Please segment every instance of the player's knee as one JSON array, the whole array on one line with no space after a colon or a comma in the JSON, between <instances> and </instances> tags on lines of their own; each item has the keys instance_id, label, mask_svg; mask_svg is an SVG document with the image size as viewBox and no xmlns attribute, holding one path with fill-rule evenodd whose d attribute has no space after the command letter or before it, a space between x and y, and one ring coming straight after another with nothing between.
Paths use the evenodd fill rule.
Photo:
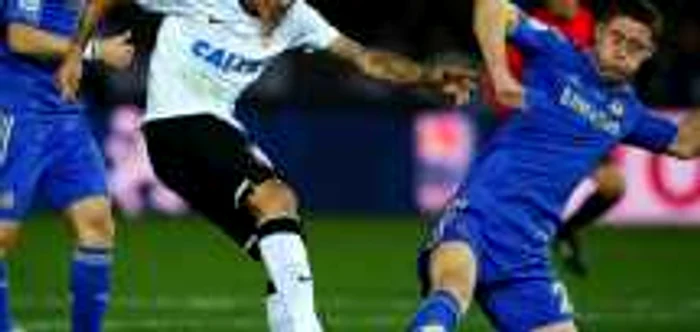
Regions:
<instances>
[{"instance_id":1,"label":"player's knee","mask_svg":"<svg viewBox=\"0 0 700 332\"><path fill-rule=\"evenodd\" d=\"M573 322L560 322L562 323L557 323L535 329L533 332L577 332L577 328Z\"/></svg>"},{"instance_id":2,"label":"player's knee","mask_svg":"<svg viewBox=\"0 0 700 332\"><path fill-rule=\"evenodd\" d=\"M596 174L597 190L599 194L611 199L616 199L624 195L626 188L626 184L625 179L621 172L616 167L610 166L604 166L598 170Z\"/></svg>"},{"instance_id":3,"label":"player's knee","mask_svg":"<svg viewBox=\"0 0 700 332\"><path fill-rule=\"evenodd\" d=\"M266 220L272 219L280 217L297 218L297 209L298 205L296 196L293 190L286 184L279 180L269 180L257 186L253 190L247 201L253 212L263 223Z\"/></svg>"},{"instance_id":4,"label":"player's knee","mask_svg":"<svg viewBox=\"0 0 700 332\"><path fill-rule=\"evenodd\" d=\"M471 301L472 296L476 279L477 264L473 253L469 246L463 243L446 243L436 248L432 255L430 272L433 289L445 290L450 292L459 299L465 310Z\"/></svg>"},{"instance_id":5,"label":"player's knee","mask_svg":"<svg viewBox=\"0 0 700 332\"><path fill-rule=\"evenodd\" d=\"M4 258L11 250L15 248L18 242L19 238L19 228L14 221L0 221L0 258Z\"/></svg>"},{"instance_id":6,"label":"player's knee","mask_svg":"<svg viewBox=\"0 0 700 332\"><path fill-rule=\"evenodd\" d=\"M106 201L95 201L86 203L72 210L71 217L77 240L79 245L84 246L93 246L110 248L113 246L115 233L115 223L109 205Z\"/></svg>"}]
</instances>

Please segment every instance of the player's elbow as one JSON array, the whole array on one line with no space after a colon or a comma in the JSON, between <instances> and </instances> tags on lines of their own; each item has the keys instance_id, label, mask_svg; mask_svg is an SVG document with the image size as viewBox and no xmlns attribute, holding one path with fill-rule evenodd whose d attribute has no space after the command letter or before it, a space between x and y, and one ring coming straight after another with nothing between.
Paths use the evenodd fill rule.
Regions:
<instances>
[{"instance_id":1,"label":"player's elbow","mask_svg":"<svg viewBox=\"0 0 700 332\"><path fill-rule=\"evenodd\" d=\"M25 54L31 53L32 50L33 40L31 32L31 28L23 24L19 23L11 23L7 28L7 39L8 45L11 51L16 53Z\"/></svg>"}]
</instances>

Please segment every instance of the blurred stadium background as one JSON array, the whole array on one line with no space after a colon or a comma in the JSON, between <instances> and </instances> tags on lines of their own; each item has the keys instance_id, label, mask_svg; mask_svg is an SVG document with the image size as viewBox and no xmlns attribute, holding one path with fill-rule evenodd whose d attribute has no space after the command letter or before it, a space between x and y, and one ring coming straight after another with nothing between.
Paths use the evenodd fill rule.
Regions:
<instances>
[{"instance_id":1,"label":"blurred stadium background","mask_svg":"<svg viewBox=\"0 0 700 332\"><path fill-rule=\"evenodd\" d=\"M417 304L414 261L426 216L439 209L467 168L471 157L479 148L481 133L494 124L495 115L479 101L459 108L441 108L441 100L427 91L408 91L359 77L323 55L295 53L277 61L240 105L250 127L302 196L310 226L310 243L321 309L332 331L399 331ZM153 177L137 126L143 108L148 57L159 19L127 4L112 14L102 29L115 32L132 26L140 57L131 72L109 73L97 68L91 73L89 93L96 106L92 111L97 134L103 143L110 171L110 185L121 216L114 302L108 326L114 331L264 331L262 274L258 265L246 261L234 246L200 219L188 213L186 207ZM700 161L683 163L622 147L615 156L628 178L629 194L607 219L605 225L589 232L593 272L587 280L565 277L585 331L700 331ZM343 1L309 0L337 27L369 45L400 51L424 61L450 61L480 68L471 31L470 0L425 0ZM54 215L38 213L27 226L24 243L14 258L14 305L20 320L29 331L66 330L65 312L68 241ZM694 0L657 0L666 15L668 27L660 54L645 68L637 83L644 100L674 119L700 104L700 3ZM480 314L469 318L465 330L488 331L488 327ZM586 3L599 12L608 1ZM533 1L520 1L525 7L538 5ZM591 189L583 183L579 195Z\"/></svg>"}]
</instances>

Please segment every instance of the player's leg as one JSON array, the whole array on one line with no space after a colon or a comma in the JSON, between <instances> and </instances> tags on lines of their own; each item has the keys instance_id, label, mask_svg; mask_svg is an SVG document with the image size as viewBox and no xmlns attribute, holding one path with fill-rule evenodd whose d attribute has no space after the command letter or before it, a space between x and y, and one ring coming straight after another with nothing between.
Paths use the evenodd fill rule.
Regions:
<instances>
[{"instance_id":1,"label":"player's leg","mask_svg":"<svg viewBox=\"0 0 700 332\"><path fill-rule=\"evenodd\" d=\"M12 331L14 327L10 308L9 273L7 258L18 242L20 230L20 222L29 210L39 178L45 168L45 159L42 152L42 142L39 136L34 122L26 118L15 116L0 106L0 331Z\"/></svg>"},{"instance_id":2,"label":"player's leg","mask_svg":"<svg viewBox=\"0 0 700 332\"><path fill-rule=\"evenodd\" d=\"M306 247L301 234L301 221L298 212L298 205L297 198L294 192L286 183L276 178L271 178L253 187L251 192L246 201L258 220L258 244L263 262L270 277L279 295L279 299L289 312L290 324L290 331L320 331L321 327L315 312L313 280Z\"/></svg>"},{"instance_id":3,"label":"player's leg","mask_svg":"<svg viewBox=\"0 0 700 332\"><path fill-rule=\"evenodd\" d=\"M412 332L447 332L456 331L460 316L465 313L471 302L476 283L477 269L477 261L474 253L469 245L465 242L457 242L443 242L433 250L430 256L429 272L431 287L429 294L425 297L413 318L408 330Z\"/></svg>"},{"instance_id":4,"label":"player's leg","mask_svg":"<svg viewBox=\"0 0 700 332\"><path fill-rule=\"evenodd\" d=\"M49 170L43 179L41 186L55 208L64 212L68 218L75 237L74 251L71 266L70 288L72 296L72 332L94 332L101 331L103 322L108 306L115 229L115 225L107 195L104 165L104 161L87 124L81 119L71 119L56 123L54 129L54 145L51 153L53 157ZM72 125L66 125L70 120Z\"/></svg>"},{"instance_id":5,"label":"player's leg","mask_svg":"<svg viewBox=\"0 0 700 332\"><path fill-rule=\"evenodd\" d=\"M97 332L102 330L104 316L107 310L111 283L110 279L114 241L115 226L112 216L109 202L105 196L94 196L96 197L85 198L71 205L66 211L75 235L75 249L71 269L71 282L70 287L73 298L72 307L72 323L73 331Z\"/></svg>"},{"instance_id":6,"label":"player's leg","mask_svg":"<svg viewBox=\"0 0 700 332\"><path fill-rule=\"evenodd\" d=\"M624 195L626 189L625 180L623 175L611 159L606 159L596 171L593 177L596 183L596 190L581 206L563 225L557 236L557 245L564 260L566 266L576 273L583 275L587 273L588 268L584 258L582 243L580 239L582 230L591 225L617 204Z\"/></svg>"},{"instance_id":7,"label":"player's leg","mask_svg":"<svg viewBox=\"0 0 700 332\"><path fill-rule=\"evenodd\" d=\"M576 326L573 320L573 308L569 301L567 291L563 284L548 277L546 272L539 273L537 268L535 271L524 271L518 272L524 275L540 275L536 277L515 277L509 280L504 279L482 285L476 297L484 312L496 329L500 331L545 332L577 332Z\"/></svg>"},{"instance_id":8,"label":"player's leg","mask_svg":"<svg viewBox=\"0 0 700 332\"><path fill-rule=\"evenodd\" d=\"M299 237L300 229L296 209L296 200L293 194L276 175L270 166L239 130L211 116L194 116L156 121L147 124L144 129L150 156L155 172L162 181L186 200L195 209L216 225L255 258L261 256L273 282L275 292L268 297L268 322L290 322L279 326L271 326L272 331L314 331L318 329L313 308L312 292L308 292L312 284L308 273L300 279L289 276L296 272L300 259L307 268L305 246ZM292 245L283 252L279 252L280 246ZM293 270L285 270L289 263ZM312 326L306 326L309 320Z\"/></svg>"}]
</instances>

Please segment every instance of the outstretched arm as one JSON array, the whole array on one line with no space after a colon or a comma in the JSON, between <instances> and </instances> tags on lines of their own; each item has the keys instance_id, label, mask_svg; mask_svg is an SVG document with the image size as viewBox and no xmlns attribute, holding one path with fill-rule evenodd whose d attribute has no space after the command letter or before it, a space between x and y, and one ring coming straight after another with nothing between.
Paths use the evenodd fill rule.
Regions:
<instances>
[{"instance_id":1,"label":"outstretched arm","mask_svg":"<svg viewBox=\"0 0 700 332\"><path fill-rule=\"evenodd\" d=\"M390 81L403 84L416 84L420 83L425 73L424 68L420 65L407 57L386 51L370 50L350 38L344 36L340 36L329 46L329 52L355 65L361 72L370 77L377 79Z\"/></svg>"},{"instance_id":2,"label":"outstretched arm","mask_svg":"<svg viewBox=\"0 0 700 332\"><path fill-rule=\"evenodd\" d=\"M370 49L347 37L341 35L333 41L328 49L333 54L353 64L363 73L369 77L376 79L389 81L396 84L413 85L422 85L437 88L444 94L450 96L457 104L466 102L473 84L472 73L469 69L456 66L424 66L405 56L392 52Z\"/></svg>"},{"instance_id":3,"label":"outstretched arm","mask_svg":"<svg viewBox=\"0 0 700 332\"><path fill-rule=\"evenodd\" d=\"M690 159L700 157L700 109L692 114L682 121L678 128L678 133L674 142L669 147L667 153L681 159Z\"/></svg>"}]
</instances>

